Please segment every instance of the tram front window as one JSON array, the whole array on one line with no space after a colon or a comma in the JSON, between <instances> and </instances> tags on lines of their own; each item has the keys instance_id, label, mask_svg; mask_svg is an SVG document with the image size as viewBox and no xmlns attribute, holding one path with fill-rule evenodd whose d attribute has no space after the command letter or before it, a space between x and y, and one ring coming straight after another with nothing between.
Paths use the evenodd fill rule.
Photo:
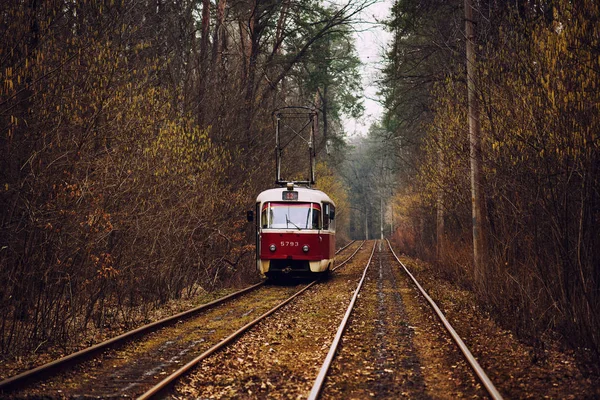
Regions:
<instances>
[{"instance_id":1,"label":"tram front window","mask_svg":"<svg viewBox=\"0 0 600 400\"><path fill-rule=\"evenodd\" d=\"M285 203L271 202L264 204L261 214L261 224L263 228L270 229L321 229L320 205L316 203Z\"/></svg>"}]
</instances>

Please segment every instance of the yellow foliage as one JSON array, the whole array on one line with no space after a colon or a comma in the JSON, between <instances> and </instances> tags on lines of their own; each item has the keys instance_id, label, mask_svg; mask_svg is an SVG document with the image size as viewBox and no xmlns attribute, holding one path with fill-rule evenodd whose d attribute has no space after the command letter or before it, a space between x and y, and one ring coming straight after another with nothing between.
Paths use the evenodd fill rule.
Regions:
<instances>
[{"instance_id":1,"label":"yellow foliage","mask_svg":"<svg viewBox=\"0 0 600 400\"><path fill-rule=\"evenodd\" d=\"M575 169L583 171L600 149L597 133L600 129L600 94L596 88L600 79L600 61L594 52L600 45L600 26L586 16L600 14L599 5L590 0L578 3L562 0L557 3L554 24L548 24L542 19L524 22L518 18L508 24L518 25L526 22L529 36L514 33L520 29L500 29L500 41L506 44L499 49L493 45L486 50L491 56L480 62L479 92L483 93L481 121L485 180L491 184L489 191L502 182L502 190L519 185L518 176L526 177L536 183L569 178L569 173ZM425 148L425 158L419 176L424 188L423 198L431 207L436 203L439 193L443 193L446 206L451 207L457 203L470 204L468 131L464 82L448 80L436 89L435 120L429 125Z\"/></svg>"},{"instance_id":2,"label":"yellow foliage","mask_svg":"<svg viewBox=\"0 0 600 400\"><path fill-rule=\"evenodd\" d=\"M209 129L202 130L189 119L170 122L160 129L157 137L150 145L149 151L159 162L154 174L158 177L177 175L193 180L198 175L208 173L212 175L222 173L229 163L228 155L212 144L209 135Z\"/></svg>"}]
</instances>

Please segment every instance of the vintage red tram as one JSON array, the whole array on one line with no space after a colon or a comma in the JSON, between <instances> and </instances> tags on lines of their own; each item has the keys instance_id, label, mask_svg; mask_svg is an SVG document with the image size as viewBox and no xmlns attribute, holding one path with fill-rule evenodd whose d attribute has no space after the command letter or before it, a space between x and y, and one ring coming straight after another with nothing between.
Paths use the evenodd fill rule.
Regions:
<instances>
[{"instance_id":1,"label":"vintage red tram","mask_svg":"<svg viewBox=\"0 0 600 400\"><path fill-rule=\"evenodd\" d=\"M333 266L335 249L335 204L326 194L318 190L305 187L295 187L293 183L288 183L286 187L266 190L259 194L256 200L256 232L257 266L259 272L269 278L275 279L285 276L302 276L327 274Z\"/></svg>"}]
</instances>

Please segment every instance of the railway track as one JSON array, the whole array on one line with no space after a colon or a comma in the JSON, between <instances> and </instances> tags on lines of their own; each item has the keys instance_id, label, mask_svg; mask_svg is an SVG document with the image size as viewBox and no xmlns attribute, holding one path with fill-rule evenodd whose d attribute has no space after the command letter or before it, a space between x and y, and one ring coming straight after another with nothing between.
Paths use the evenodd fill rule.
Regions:
<instances>
[{"instance_id":1,"label":"railway track","mask_svg":"<svg viewBox=\"0 0 600 400\"><path fill-rule=\"evenodd\" d=\"M231 343L251 328L271 315L317 284L320 281L313 281L292 295L253 320L232 333L227 337L216 344L161 381L143 394L137 400L146 400L154 398L167 390L179 379L195 367L203 360L207 358ZM362 243L348 258L333 268L332 272L335 271L352 259L362 246ZM339 250L340 252L348 247L348 245Z\"/></svg>"},{"instance_id":2,"label":"railway track","mask_svg":"<svg viewBox=\"0 0 600 400\"><path fill-rule=\"evenodd\" d=\"M144 398L152 397L151 390L157 393L171 383L163 383L163 388L151 389L159 378L173 373L183 375L181 364L188 368L232 341L243 332L316 284L274 287L266 287L262 282L207 304L139 328L104 342L0 382L0 394L19 397L23 396L74 397L84 396L107 397L133 397L145 392ZM342 266L356 254L361 245L349 257L337 265L336 269ZM355 242L351 242L335 253L340 255Z\"/></svg>"},{"instance_id":3,"label":"railway track","mask_svg":"<svg viewBox=\"0 0 600 400\"><path fill-rule=\"evenodd\" d=\"M302 397L312 381L332 339L338 322L342 317L339 312L345 309L352 296L355 287L363 271L363 266L372 251L372 245L369 244L353 251L354 257L342 268L338 267L326 283L314 286L309 292L284 306L281 310L259 324L229 346L204 359L201 364L186 376L175 382L168 392L169 397L177 399L196 398L291 398Z\"/></svg>"},{"instance_id":4,"label":"railway track","mask_svg":"<svg viewBox=\"0 0 600 400\"><path fill-rule=\"evenodd\" d=\"M433 300L395 254L388 241L385 249L380 248L376 262L371 262L371 257L342 321L337 330L336 336L314 382L308 398L395 398L400 397L429 398L426 389L427 385L421 371L426 368L420 361L412 344L412 337L415 328L403 323L409 319L404 309L401 290L393 268L400 266L413 285L425 299L450 336L489 397L493 399L502 399L502 397L472 354ZM350 319L360 294L363 304L358 316L354 319ZM368 272L370 277L370 287L360 293ZM350 321L352 331L340 346ZM364 324L371 319L375 324ZM454 397L448 391L444 396ZM395 338L406 338L401 341Z\"/></svg>"}]
</instances>

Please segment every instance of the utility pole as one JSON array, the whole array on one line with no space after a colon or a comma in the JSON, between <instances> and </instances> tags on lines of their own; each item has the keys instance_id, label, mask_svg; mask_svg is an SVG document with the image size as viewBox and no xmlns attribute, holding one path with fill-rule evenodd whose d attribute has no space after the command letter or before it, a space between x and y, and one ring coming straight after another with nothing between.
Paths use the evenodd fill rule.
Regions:
<instances>
[{"instance_id":1,"label":"utility pole","mask_svg":"<svg viewBox=\"0 0 600 400\"><path fill-rule=\"evenodd\" d=\"M481 153L480 118L479 105L476 89L476 60L474 44L475 37L474 32L472 0L464 0L464 4L466 31L467 82L468 88L469 133L470 151L471 181L472 207L473 235L474 275L476 284L481 285L485 283L485 277L484 256L485 256L483 220L482 216L483 204L483 197L481 173L482 156Z\"/></svg>"},{"instance_id":2,"label":"utility pole","mask_svg":"<svg viewBox=\"0 0 600 400\"><path fill-rule=\"evenodd\" d=\"M384 238L384 226L383 221L384 217L383 204L383 194L380 198L380 237L382 241Z\"/></svg>"},{"instance_id":3,"label":"utility pole","mask_svg":"<svg viewBox=\"0 0 600 400\"><path fill-rule=\"evenodd\" d=\"M369 238L368 223L368 219L367 206L365 206L364 217L365 215L365 240L368 240Z\"/></svg>"},{"instance_id":4,"label":"utility pole","mask_svg":"<svg viewBox=\"0 0 600 400\"><path fill-rule=\"evenodd\" d=\"M390 212L391 216L390 225L390 237L391 239L394 235L394 217L395 219L394 210L394 197L392 192L392 197L391 195L392 200L390 203Z\"/></svg>"}]
</instances>

